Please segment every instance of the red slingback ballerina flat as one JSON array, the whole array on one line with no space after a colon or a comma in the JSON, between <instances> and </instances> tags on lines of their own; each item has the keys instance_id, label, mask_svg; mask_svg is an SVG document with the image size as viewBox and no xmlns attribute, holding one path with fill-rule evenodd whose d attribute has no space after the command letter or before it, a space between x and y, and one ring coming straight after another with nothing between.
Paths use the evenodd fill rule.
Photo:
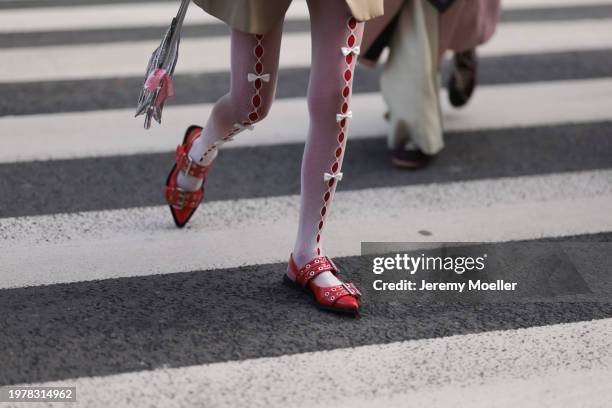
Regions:
<instances>
[{"instance_id":1,"label":"red slingback ballerina flat","mask_svg":"<svg viewBox=\"0 0 612 408\"><path fill-rule=\"evenodd\" d=\"M330 272L338 277L338 269L328 257L323 256L314 258L300 269L296 264L291 254L289 261L286 277L289 281L300 286L312 294L316 305L321 309L336 312L353 314L354 315L358 313L360 306L358 299L362 293L351 283L343 283L339 285L326 287L315 285L314 278L324 272Z\"/></svg>"}]
</instances>

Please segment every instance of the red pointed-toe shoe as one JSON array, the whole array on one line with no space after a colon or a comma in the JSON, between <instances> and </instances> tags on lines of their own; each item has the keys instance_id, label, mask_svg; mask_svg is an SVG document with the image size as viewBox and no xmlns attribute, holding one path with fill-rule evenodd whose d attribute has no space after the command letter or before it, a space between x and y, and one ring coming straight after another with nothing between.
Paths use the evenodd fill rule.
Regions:
<instances>
[{"instance_id":1,"label":"red pointed-toe shoe","mask_svg":"<svg viewBox=\"0 0 612 408\"><path fill-rule=\"evenodd\" d=\"M202 132L202 127L191 125L186 132L182 144L177 147L176 152L176 161L166 181L165 194L165 198L170 208L176 226L180 228L184 227L194 214L201 202L204 195L204 182L201 189L193 192L185 191L177 185L177 177L179 172L182 171L194 177L205 179L208 172L212 165L204 166L197 164L190 158L188 154L194 140L198 138Z\"/></svg>"},{"instance_id":2,"label":"red pointed-toe shoe","mask_svg":"<svg viewBox=\"0 0 612 408\"><path fill-rule=\"evenodd\" d=\"M362 293L351 283L343 283L339 285L326 287L315 285L314 278L324 272L330 272L338 277L338 269L328 257L322 256L313 259L300 269L296 264L291 254L289 261L286 278L292 282L300 286L312 294L316 305L321 309L335 312L352 314L354 315L358 313L360 306L359 299Z\"/></svg>"}]
</instances>

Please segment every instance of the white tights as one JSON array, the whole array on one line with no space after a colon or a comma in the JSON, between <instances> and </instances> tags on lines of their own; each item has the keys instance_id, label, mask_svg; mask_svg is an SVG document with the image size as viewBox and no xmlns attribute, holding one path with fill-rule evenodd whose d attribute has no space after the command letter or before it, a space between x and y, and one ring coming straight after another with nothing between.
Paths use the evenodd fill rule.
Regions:
<instances>
[{"instance_id":1,"label":"white tights","mask_svg":"<svg viewBox=\"0 0 612 408\"><path fill-rule=\"evenodd\" d=\"M322 247L322 234L336 187L342 176L341 168L346 146L348 124L351 114L349 106L355 64L364 26L353 18L344 0L307 0L310 14L312 43L312 63L308 91L308 104L310 119L310 126L303 156L301 176L301 201L298 231L293 253L294 259L300 267L315 257L324 254ZM270 32L263 35L255 35L233 30L231 37L231 90L216 103L200 138L195 141L189 154L193 160L207 165L215 158L220 145L231 140L235 135L263 119L269 111L275 96L283 22L281 21ZM193 191L200 187L200 180L181 174L178 180L179 186ZM338 284L336 278L329 272L318 276L314 282L322 286Z\"/></svg>"}]
</instances>

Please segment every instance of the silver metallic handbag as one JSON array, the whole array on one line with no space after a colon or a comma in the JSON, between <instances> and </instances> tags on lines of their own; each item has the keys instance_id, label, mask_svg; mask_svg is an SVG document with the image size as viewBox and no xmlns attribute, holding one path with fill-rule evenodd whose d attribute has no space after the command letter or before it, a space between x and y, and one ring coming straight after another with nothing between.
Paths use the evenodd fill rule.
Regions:
<instances>
[{"instance_id":1,"label":"silver metallic handbag","mask_svg":"<svg viewBox=\"0 0 612 408\"><path fill-rule=\"evenodd\" d=\"M176 16L174 17L159 46L153 53L148 63L146 71L144 83L139 96L136 117L143 114L145 115L144 128L149 130L152 118L161 124L162 112L165 101L174 95L174 86L172 77L178 60L178 52L180 40L180 34L186 13L191 0L182 0Z\"/></svg>"}]
</instances>

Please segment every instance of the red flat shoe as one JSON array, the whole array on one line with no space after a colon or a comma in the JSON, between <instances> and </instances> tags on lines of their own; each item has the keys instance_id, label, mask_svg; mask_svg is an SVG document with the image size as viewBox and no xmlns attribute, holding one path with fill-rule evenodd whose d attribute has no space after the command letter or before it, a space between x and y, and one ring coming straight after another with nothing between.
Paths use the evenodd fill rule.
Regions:
<instances>
[{"instance_id":1,"label":"red flat shoe","mask_svg":"<svg viewBox=\"0 0 612 408\"><path fill-rule=\"evenodd\" d=\"M182 171L194 177L205 179L208 172L212 165L204 166L195 163L188 155L189 151L194 140L198 138L202 132L202 127L198 126L192 125L186 131L182 144L177 147L176 152L176 161L166 181L165 196L166 201L169 205L176 226L180 228L184 227L196 211L201 202L204 195L204 182L200 190L193 192L189 192L184 190L177 185L177 177L179 172Z\"/></svg>"},{"instance_id":2,"label":"red flat shoe","mask_svg":"<svg viewBox=\"0 0 612 408\"><path fill-rule=\"evenodd\" d=\"M332 261L327 257L323 256L315 258L309 262L301 269L297 266L291 254L289 261L286 278L309 292L313 295L316 306L321 309L336 312L353 314L354 315L358 313L360 306L358 299L362 293L351 283L343 283L339 285L326 287L319 286L314 283L314 278L324 272L331 272L338 278L338 270Z\"/></svg>"}]
</instances>

